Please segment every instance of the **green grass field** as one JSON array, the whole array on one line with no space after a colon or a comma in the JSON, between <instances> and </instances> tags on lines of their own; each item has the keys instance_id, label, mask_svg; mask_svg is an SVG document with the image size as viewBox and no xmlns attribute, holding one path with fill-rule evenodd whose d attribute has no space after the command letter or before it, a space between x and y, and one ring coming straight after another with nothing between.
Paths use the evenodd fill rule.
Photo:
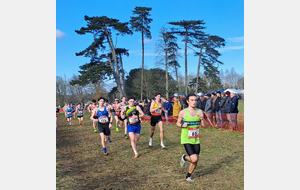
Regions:
<instances>
[{"instance_id":1,"label":"green grass field","mask_svg":"<svg viewBox=\"0 0 300 190\"><path fill-rule=\"evenodd\" d=\"M150 130L150 123L142 123L141 135L140 140L137 144L137 149L140 157L134 160L134 154L130 144L130 140L124 138L124 128L120 128L119 134L115 130L115 120L113 125L111 137L112 142L108 144L107 148L109 155L104 157L99 134L100 133L93 133L92 120L89 120L89 113L85 112L83 127L79 128L78 119L74 119L72 127L68 125L62 112L58 117L58 131L56 135L56 185L57 189L163 189L230 189L244 189L244 135L239 133L212 129L200 129L200 139L201 143L200 159L192 177L196 182L191 184L184 180L190 164L187 161L185 168L181 169L179 163L182 154L186 153L184 147L180 143L180 128L174 125L164 125L164 143L167 149L160 149L159 130L157 126L153 139L153 147L148 146Z\"/></svg>"},{"instance_id":2,"label":"green grass field","mask_svg":"<svg viewBox=\"0 0 300 190\"><path fill-rule=\"evenodd\" d=\"M239 100L238 101L238 106L239 114L244 114L244 99L243 101Z\"/></svg>"}]
</instances>

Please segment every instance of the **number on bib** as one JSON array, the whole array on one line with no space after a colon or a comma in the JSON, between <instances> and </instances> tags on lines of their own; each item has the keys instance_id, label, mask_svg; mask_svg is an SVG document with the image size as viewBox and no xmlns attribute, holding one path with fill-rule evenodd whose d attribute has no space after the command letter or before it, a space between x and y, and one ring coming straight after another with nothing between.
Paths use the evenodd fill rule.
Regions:
<instances>
[{"instance_id":1,"label":"number on bib","mask_svg":"<svg viewBox=\"0 0 300 190\"><path fill-rule=\"evenodd\" d=\"M135 118L129 117L129 124L133 124L138 122L138 118Z\"/></svg>"},{"instance_id":2,"label":"number on bib","mask_svg":"<svg viewBox=\"0 0 300 190\"><path fill-rule=\"evenodd\" d=\"M195 139L199 138L199 127L195 127L197 128L188 128L188 138L190 139L195 138Z\"/></svg>"},{"instance_id":3,"label":"number on bib","mask_svg":"<svg viewBox=\"0 0 300 190\"><path fill-rule=\"evenodd\" d=\"M100 116L98 120L99 120L100 123L108 123L109 121L108 122L108 117L106 116Z\"/></svg>"},{"instance_id":4,"label":"number on bib","mask_svg":"<svg viewBox=\"0 0 300 190\"><path fill-rule=\"evenodd\" d=\"M155 109L155 113L161 114L159 113L161 113L161 109L157 109L156 111Z\"/></svg>"}]
</instances>

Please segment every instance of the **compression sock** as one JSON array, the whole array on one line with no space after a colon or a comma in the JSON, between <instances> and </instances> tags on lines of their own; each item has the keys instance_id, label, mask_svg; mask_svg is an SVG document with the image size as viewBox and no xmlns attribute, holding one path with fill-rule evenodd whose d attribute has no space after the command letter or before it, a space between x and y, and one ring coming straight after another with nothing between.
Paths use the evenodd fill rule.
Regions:
<instances>
[{"instance_id":1,"label":"compression sock","mask_svg":"<svg viewBox=\"0 0 300 190\"><path fill-rule=\"evenodd\" d=\"M186 179L192 175L188 172L186 178Z\"/></svg>"},{"instance_id":2,"label":"compression sock","mask_svg":"<svg viewBox=\"0 0 300 190\"><path fill-rule=\"evenodd\" d=\"M103 148L104 153L108 152L107 151L106 148Z\"/></svg>"}]
</instances>

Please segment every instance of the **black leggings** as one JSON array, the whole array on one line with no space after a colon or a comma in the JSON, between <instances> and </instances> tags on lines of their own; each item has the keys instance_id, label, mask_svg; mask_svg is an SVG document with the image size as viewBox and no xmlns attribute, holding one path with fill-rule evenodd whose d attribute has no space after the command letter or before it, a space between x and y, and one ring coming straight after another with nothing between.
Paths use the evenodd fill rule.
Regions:
<instances>
[{"instance_id":1,"label":"black leggings","mask_svg":"<svg viewBox=\"0 0 300 190\"><path fill-rule=\"evenodd\" d=\"M200 151L200 144L183 144L186 151L189 156L194 155L192 154L196 154L199 155Z\"/></svg>"}]
</instances>

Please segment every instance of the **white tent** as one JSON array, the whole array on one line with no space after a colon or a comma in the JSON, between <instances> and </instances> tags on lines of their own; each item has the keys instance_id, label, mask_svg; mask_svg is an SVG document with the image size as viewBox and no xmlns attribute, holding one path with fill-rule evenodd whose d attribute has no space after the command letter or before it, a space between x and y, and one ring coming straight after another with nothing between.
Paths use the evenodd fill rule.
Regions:
<instances>
[{"instance_id":1,"label":"white tent","mask_svg":"<svg viewBox=\"0 0 300 190\"><path fill-rule=\"evenodd\" d=\"M244 90L228 89L227 88L224 92L228 91L231 92L238 94L244 94Z\"/></svg>"}]
</instances>

